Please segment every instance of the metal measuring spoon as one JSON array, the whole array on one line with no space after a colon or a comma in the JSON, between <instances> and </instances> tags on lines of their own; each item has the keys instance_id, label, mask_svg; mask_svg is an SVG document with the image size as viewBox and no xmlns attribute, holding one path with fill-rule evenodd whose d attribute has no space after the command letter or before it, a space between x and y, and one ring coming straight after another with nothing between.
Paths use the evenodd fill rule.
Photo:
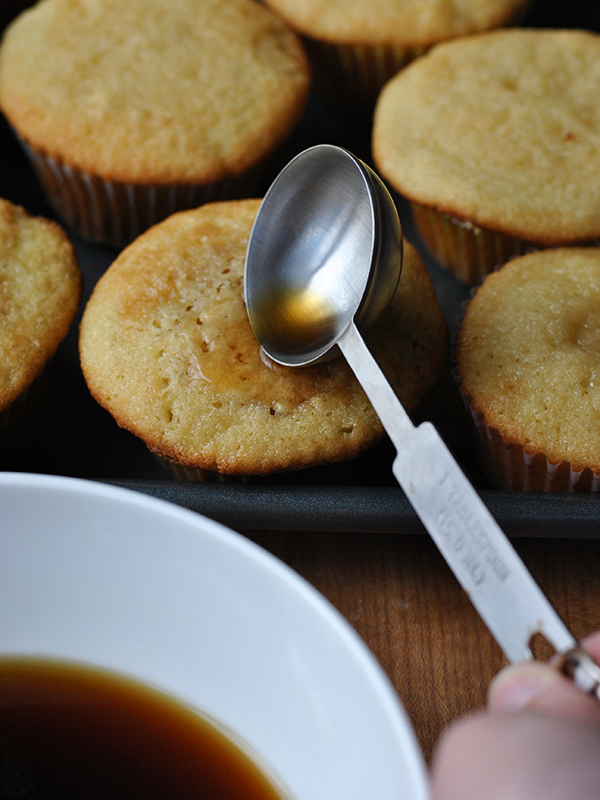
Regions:
<instances>
[{"instance_id":1,"label":"metal measuring spoon","mask_svg":"<svg viewBox=\"0 0 600 800\"><path fill-rule=\"evenodd\" d=\"M377 175L348 151L331 145L318 145L299 154L284 168L265 195L253 227L246 255L244 294L250 322L265 353L276 362L288 366L304 366L331 356L339 347L365 391L397 451L392 471L432 538L510 661L531 657L531 642L540 633L563 657L563 667L583 689L599 696L600 670L578 647L574 638L553 609L430 422L415 427L364 342L358 328L376 319L395 291L401 270L402 234L394 202Z\"/></svg>"}]
</instances>

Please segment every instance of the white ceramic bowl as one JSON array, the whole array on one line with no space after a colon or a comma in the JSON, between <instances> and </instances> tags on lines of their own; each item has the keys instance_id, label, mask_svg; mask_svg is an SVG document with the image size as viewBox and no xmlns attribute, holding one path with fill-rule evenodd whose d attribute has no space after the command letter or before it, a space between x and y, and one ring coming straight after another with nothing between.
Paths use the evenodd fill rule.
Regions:
<instances>
[{"instance_id":1,"label":"white ceramic bowl","mask_svg":"<svg viewBox=\"0 0 600 800\"><path fill-rule=\"evenodd\" d=\"M138 493L94 482L60 477L0 473L0 654L34 654L92 663L139 678L207 711L242 736L280 776L297 800L421 800L427 796L426 770L416 740L393 688L369 650L337 611L311 586L280 561L244 537L196 513Z\"/></svg>"}]
</instances>

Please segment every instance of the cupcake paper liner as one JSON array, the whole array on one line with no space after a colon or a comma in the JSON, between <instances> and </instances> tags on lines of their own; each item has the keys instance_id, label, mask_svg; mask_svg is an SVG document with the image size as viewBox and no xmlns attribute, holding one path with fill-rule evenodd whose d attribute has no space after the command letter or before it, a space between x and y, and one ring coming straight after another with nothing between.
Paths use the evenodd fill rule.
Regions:
<instances>
[{"instance_id":1,"label":"cupcake paper liner","mask_svg":"<svg viewBox=\"0 0 600 800\"><path fill-rule=\"evenodd\" d=\"M539 245L485 228L457 218L424 205L411 201L410 205L416 229L430 253L438 260L440 264L464 283L471 285L479 285L487 274L497 269L514 257L539 249Z\"/></svg>"},{"instance_id":2,"label":"cupcake paper liner","mask_svg":"<svg viewBox=\"0 0 600 800\"><path fill-rule=\"evenodd\" d=\"M175 478L179 480L197 482L215 482L238 483L261 482L266 479L261 476L231 475L218 472L219 471L190 467L176 463L160 455L153 453L154 458L161 467Z\"/></svg>"},{"instance_id":3,"label":"cupcake paper liner","mask_svg":"<svg viewBox=\"0 0 600 800\"><path fill-rule=\"evenodd\" d=\"M51 357L41 369L31 383L7 406L0 410L0 468L10 467L13 458L20 457L29 450L36 440L36 427L39 411L43 406L43 402L47 388L48 374L52 368L53 358Z\"/></svg>"},{"instance_id":4,"label":"cupcake paper liner","mask_svg":"<svg viewBox=\"0 0 600 800\"><path fill-rule=\"evenodd\" d=\"M390 45L333 44L305 37L303 41L312 64L315 88L331 103L344 112L363 116L372 113L378 96L385 83L411 61L426 51L427 47L402 47Z\"/></svg>"},{"instance_id":5,"label":"cupcake paper liner","mask_svg":"<svg viewBox=\"0 0 600 800\"><path fill-rule=\"evenodd\" d=\"M178 211L197 207L208 202L252 196L258 191L264 168L263 163L230 179L202 185L131 184L107 180L83 171L30 146L21 139L22 145L32 164L47 198L61 219L84 238L109 246L124 247L150 227Z\"/></svg>"},{"instance_id":6,"label":"cupcake paper liner","mask_svg":"<svg viewBox=\"0 0 600 800\"><path fill-rule=\"evenodd\" d=\"M467 403L473 421L478 448L482 464L488 477L496 488L504 490L533 492L594 493L600 491L600 474L589 468L574 470L569 462L552 463L543 453L528 453L523 446L505 441L498 431L486 424L483 414L470 403Z\"/></svg>"}]
</instances>

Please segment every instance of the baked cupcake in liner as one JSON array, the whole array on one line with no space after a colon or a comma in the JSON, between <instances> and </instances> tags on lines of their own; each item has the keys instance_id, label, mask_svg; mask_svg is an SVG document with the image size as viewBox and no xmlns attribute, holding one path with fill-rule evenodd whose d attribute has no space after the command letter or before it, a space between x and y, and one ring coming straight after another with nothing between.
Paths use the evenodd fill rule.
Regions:
<instances>
[{"instance_id":1,"label":"baked cupcake in liner","mask_svg":"<svg viewBox=\"0 0 600 800\"><path fill-rule=\"evenodd\" d=\"M461 394L471 414L480 461L493 485L499 489L548 492L595 492L600 491L600 248L549 248L519 257L487 276L469 303L459 329L456 366Z\"/></svg>"},{"instance_id":2,"label":"baked cupcake in liner","mask_svg":"<svg viewBox=\"0 0 600 800\"><path fill-rule=\"evenodd\" d=\"M47 368L60 344L66 336L78 309L81 295L81 273L72 247L64 231L54 222L30 215L22 208L0 198L0 351L2 355L0 371L0 463L10 467L12 457L17 456L31 444L31 435L43 392Z\"/></svg>"},{"instance_id":3,"label":"baked cupcake in liner","mask_svg":"<svg viewBox=\"0 0 600 800\"><path fill-rule=\"evenodd\" d=\"M312 64L316 88L333 104L350 114L367 118L372 114L378 94L386 82L406 65L440 41L514 23L523 16L530 0L469 0L460 4L442 4L435 0L358 0L341 3L334 0L264 0L267 4L301 34Z\"/></svg>"},{"instance_id":4,"label":"baked cupcake in liner","mask_svg":"<svg viewBox=\"0 0 600 800\"><path fill-rule=\"evenodd\" d=\"M513 256L546 247L586 245L600 240L599 187L589 176L600 169L600 103L596 89L600 75L600 36L588 32L513 28L477 34L438 45L389 81L378 99L373 126L373 155L378 170L394 189L410 202L418 234L438 261L465 283L474 285Z\"/></svg>"},{"instance_id":5,"label":"baked cupcake in liner","mask_svg":"<svg viewBox=\"0 0 600 800\"><path fill-rule=\"evenodd\" d=\"M121 248L151 225L181 209L224 198L257 195L263 170L302 117L311 85L307 58L298 36L275 14L252 0L183 0L174 4L168 0L92 0L83 4L66 0L42 0L10 24L0 47L0 107L27 153L49 199L63 221L88 239Z\"/></svg>"},{"instance_id":6,"label":"baked cupcake in liner","mask_svg":"<svg viewBox=\"0 0 600 800\"><path fill-rule=\"evenodd\" d=\"M181 480L267 480L272 475L353 460L384 439L383 427L343 357L298 370L277 365L263 355L249 323L243 296L243 277L246 249L260 200L242 200L207 204L194 210L177 213L147 231L122 251L97 284L85 308L80 329L80 355L84 377L93 396L121 426L138 436ZM416 414L447 367L447 328L428 273L415 250L408 244L400 286L389 308L367 334L372 349L409 412Z\"/></svg>"}]
</instances>

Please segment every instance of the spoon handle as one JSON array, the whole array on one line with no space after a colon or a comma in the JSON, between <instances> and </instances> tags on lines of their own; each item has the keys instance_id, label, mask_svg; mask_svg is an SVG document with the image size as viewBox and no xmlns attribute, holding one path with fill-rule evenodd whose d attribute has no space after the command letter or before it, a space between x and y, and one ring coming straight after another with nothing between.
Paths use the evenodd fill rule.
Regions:
<instances>
[{"instance_id":1,"label":"spoon handle","mask_svg":"<svg viewBox=\"0 0 600 800\"><path fill-rule=\"evenodd\" d=\"M575 646L575 640L540 590L507 538L462 471L432 424L427 422L415 427L353 323L337 343L362 386L398 452L393 465L394 474L420 519L509 660L514 661L531 657L531 641L536 633L540 633L562 654Z\"/></svg>"}]
</instances>

